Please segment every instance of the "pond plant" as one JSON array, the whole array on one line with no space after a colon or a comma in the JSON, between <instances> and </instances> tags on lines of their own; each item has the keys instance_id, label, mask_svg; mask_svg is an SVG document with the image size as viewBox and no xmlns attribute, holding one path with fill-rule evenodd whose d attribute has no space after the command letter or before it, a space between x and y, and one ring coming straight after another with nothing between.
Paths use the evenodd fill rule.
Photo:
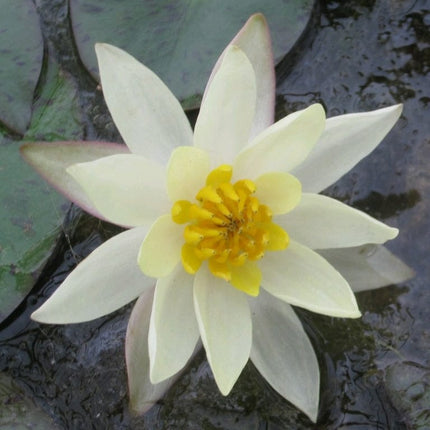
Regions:
<instances>
[{"instance_id":1,"label":"pond plant","mask_svg":"<svg viewBox=\"0 0 430 430\"><path fill-rule=\"evenodd\" d=\"M272 387L315 422L318 414L320 379L317 359L310 341L291 305L333 317L358 318L361 314L347 276L351 265L333 267L330 250L344 250L345 254L364 244L381 244L396 237L399 231L320 192L346 173L377 146L401 116L401 104L368 112L342 115L327 119L323 107L317 103L274 122L275 78L269 31L263 15L255 14L250 19L222 53L209 79L193 133L187 118L176 98L155 74L124 51L107 43L95 45L103 93L114 121L127 145L97 142L26 143L22 148L23 157L48 181L87 212L128 229L105 242L76 267L57 290L31 317L42 323L68 324L92 320L115 310L137 298L127 329L126 356L132 409L144 414L166 391L202 343L220 393L228 395L249 359Z\"/></svg>"}]
</instances>

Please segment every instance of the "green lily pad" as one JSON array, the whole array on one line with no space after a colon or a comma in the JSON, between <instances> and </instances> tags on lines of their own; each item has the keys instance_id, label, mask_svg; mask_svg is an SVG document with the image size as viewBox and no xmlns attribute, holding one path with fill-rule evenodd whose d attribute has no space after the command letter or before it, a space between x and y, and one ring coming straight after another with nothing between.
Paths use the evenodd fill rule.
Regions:
<instances>
[{"instance_id":1,"label":"green lily pad","mask_svg":"<svg viewBox=\"0 0 430 430\"><path fill-rule=\"evenodd\" d=\"M30 125L24 137L25 140L41 140L45 141L68 140L80 140L83 135L82 114L79 104L77 88L68 75L60 70L57 63L50 59L48 65L46 80L43 90L33 106L33 113Z\"/></svg>"},{"instance_id":2,"label":"green lily pad","mask_svg":"<svg viewBox=\"0 0 430 430\"><path fill-rule=\"evenodd\" d=\"M38 16L33 1L29 0L12 1L8 0L0 0L0 113L0 121L10 129L20 134L24 133L30 121L33 96L39 77L42 65L43 55L43 41Z\"/></svg>"},{"instance_id":3,"label":"green lily pad","mask_svg":"<svg viewBox=\"0 0 430 430\"><path fill-rule=\"evenodd\" d=\"M49 256L55 243L64 214L61 205L65 203L64 199L49 187L20 157L19 146L15 143L2 142L0 146L0 229L1 233L0 242L0 321L8 316L29 292L39 271Z\"/></svg>"},{"instance_id":4,"label":"green lily pad","mask_svg":"<svg viewBox=\"0 0 430 430\"><path fill-rule=\"evenodd\" d=\"M215 61L229 42L253 13L262 12L267 18L272 35L275 60L279 61L290 50L302 33L308 23L315 0L272 0L268 2L260 0L250 0L239 2L229 0L205 1L173 0L103 0L70 0L70 8L74 35L82 61L97 80L97 64L94 49L95 42L111 43L129 52L160 76L186 108L197 107Z\"/></svg>"},{"instance_id":5,"label":"green lily pad","mask_svg":"<svg viewBox=\"0 0 430 430\"><path fill-rule=\"evenodd\" d=\"M34 403L31 399L27 397L24 393L14 382L11 378L0 372L0 403L1 407L0 414L0 428L12 430L55 430L59 428L54 424L51 418L39 408Z\"/></svg>"},{"instance_id":6,"label":"green lily pad","mask_svg":"<svg viewBox=\"0 0 430 430\"><path fill-rule=\"evenodd\" d=\"M0 310L0 322L8 316L25 297L33 286L37 277L50 255L60 233L65 211L69 206L68 202L41 178L19 155L20 142L14 142L0 135ZM83 136L76 97L77 93L73 84L59 70L56 64L51 62L48 67L47 82L39 99L35 104L33 117L28 133L24 136L28 141L38 138L67 140Z\"/></svg>"}]
</instances>

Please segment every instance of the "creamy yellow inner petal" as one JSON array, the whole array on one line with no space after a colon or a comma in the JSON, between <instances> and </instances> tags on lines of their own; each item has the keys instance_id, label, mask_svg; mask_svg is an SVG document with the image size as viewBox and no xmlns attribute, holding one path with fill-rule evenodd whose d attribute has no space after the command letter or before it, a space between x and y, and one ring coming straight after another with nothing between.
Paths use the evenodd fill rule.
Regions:
<instances>
[{"instance_id":1,"label":"creamy yellow inner petal","mask_svg":"<svg viewBox=\"0 0 430 430\"><path fill-rule=\"evenodd\" d=\"M238 289L252 296L258 295L261 278L261 273L256 262L263 257L266 251L272 251L283 250L288 246L289 238L287 233L279 226L272 222L272 213L269 207L260 203L254 195L256 191L256 186L254 182L248 179L239 180L232 184L232 167L228 165L221 165L208 174L205 185L196 193L196 203L183 200L176 201L172 207L171 214L173 221L179 224L187 224L184 228L184 244L182 248L181 258L184 269L191 274L195 274L199 269L203 261L207 261L209 269L213 275L224 279Z\"/></svg>"}]
</instances>

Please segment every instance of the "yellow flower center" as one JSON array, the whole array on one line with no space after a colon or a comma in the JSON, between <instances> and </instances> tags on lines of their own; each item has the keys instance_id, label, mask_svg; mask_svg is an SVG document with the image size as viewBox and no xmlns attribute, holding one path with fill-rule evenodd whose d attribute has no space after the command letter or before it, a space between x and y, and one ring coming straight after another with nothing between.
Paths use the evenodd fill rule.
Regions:
<instances>
[{"instance_id":1,"label":"yellow flower center","mask_svg":"<svg viewBox=\"0 0 430 430\"><path fill-rule=\"evenodd\" d=\"M212 274L229 282L237 288L253 296L258 295L261 278L261 272L255 262L264 256L265 251L284 250L288 245L289 239L287 233L279 226L272 222L272 214L269 207L260 203L254 195L256 187L252 180L243 179L231 184L232 172L232 167L228 165L221 165L207 175L206 184L196 195L197 203L192 203L186 200L180 200L174 203L171 212L173 221L180 224L187 224L184 230L184 236L185 242L182 248L181 258L184 269L191 274L195 274L199 269L203 261L207 260L209 269Z\"/></svg>"}]
</instances>

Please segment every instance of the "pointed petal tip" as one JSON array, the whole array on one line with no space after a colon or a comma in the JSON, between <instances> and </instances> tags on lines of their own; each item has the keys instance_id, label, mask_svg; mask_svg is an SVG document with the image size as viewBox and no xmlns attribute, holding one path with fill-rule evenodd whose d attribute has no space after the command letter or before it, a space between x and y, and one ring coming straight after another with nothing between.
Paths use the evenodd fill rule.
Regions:
<instances>
[{"instance_id":1,"label":"pointed petal tip","mask_svg":"<svg viewBox=\"0 0 430 430\"><path fill-rule=\"evenodd\" d=\"M335 311L338 311L332 314L333 315L328 314L326 315L335 317L344 318L357 319L362 317L362 314L358 306L355 295L351 288L351 302L349 305L345 305L344 309L339 309Z\"/></svg>"},{"instance_id":2,"label":"pointed petal tip","mask_svg":"<svg viewBox=\"0 0 430 430\"><path fill-rule=\"evenodd\" d=\"M305 116L302 118L307 118L307 121L309 121L309 127L314 127L318 129L320 135L322 134L325 128L326 124L326 112L322 104L318 103L314 103L309 106L301 111ZM299 120L300 122L300 118L296 118Z\"/></svg>"},{"instance_id":3,"label":"pointed petal tip","mask_svg":"<svg viewBox=\"0 0 430 430\"><path fill-rule=\"evenodd\" d=\"M399 104L394 105L387 108L388 109L390 109L391 107L392 110L397 112L400 117L401 112L402 114L403 108L403 103L399 103Z\"/></svg>"},{"instance_id":4,"label":"pointed petal tip","mask_svg":"<svg viewBox=\"0 0 430 430\"><path fill-rule=\"evenodd\" d=\"M30 142L26 142L20 146L19 150L22 156L25 158L26 154L30 147L34 145L34 143Z\"/></svg>"},{"instance_id":5,"label":"pointed petal tip","mask_svg":"<svg viewBox=\"0 0 430 430\"><path fill-rule=\"evenodd\" d=\"M390 240L392 240L396 238L399 234L399 229L394 227L392 227L383 223L379 223L384 227L383 232L383 236L381 236L379 241L373 240L369 243L378 244L383 244ZM364 245L370 241L368 241L366 242L357 246Z\"/></svg>"},{"instance_id":6,"label":"pointed petal tip","mask_svg":"<svg viewBox=\"0 0 430 430\"><path fill-rule=\"evenodd\" d=\"M345 306L345 308L341 309L336 309L331 313L327 312L318 312L318 310L316 310L317 313L321 313L326 315L328 316L340 318L357 319L362 317L362 313L358 307L354 293L353 293L351 289L351 302L349 306Z\"/></svg>"},{"instance_id":7,"label":"pointed petal tip","mask_svg":"<svg viewBox=\"0 0 430 430\"><path fill-rule=\"evenodd\" d=\"M100 70L100 62L105 61L116 61L114 57L118 58L119 55L122 54L126 57L130 55L118 47L107 43L103 43L97 42L94 47Z\"/></svg>"},{"instance_id":8,"label":"pointed petal tip","mask_svg":"<svg viewBox=\"0 0 430 430\"><path fill-rule=\"evenodd\" d=\"M91 315L84 316L80 315L76 316L72 315L66 315L61 309L57 309L50 305L46 306L46 308L44 303L42 306L35 311L30 315L31 320L43 324L53 324L57 325L74 324L87 322L93 320L97 318L102 315L91 316Z\"/></svg>"},{"instance_id":9,"label":"pointed petal tip","mask_svg":"<svg viewBox=\"0 0 430 430\"><path fill-rule=\"evenodd\" d=\"M97 42L94 46L96 54L97 57L109 55L107 56L114 56L120 54L124 55L125 56L130 57L130 54L122 49L114 45L107 43L101 42Z\"/></svg>"},{"instance_id":10,"label":"pointed petal tip","mask_svg":"<svg viewBox=\"0 0 430 430\"><path fill-rule=\"evenodd\" d=\"M39 316L39 312L38 312L40 308L39 309L33 312L30 316L31 320L32 320L39 323L43 323L44 321L41 320Z\"/></svg>"},{"instance_id":11,"label":"pointed petal tip","mask_svg":"<svg viewBox=\"0 0 430 430\"><path fill-rule=\"evenodd\" d=\"M321 113L325 118L326 114L325 110L322 104L318 103L315 103L311 105L306 109L314 110L317 114L317 111L320 115Z\"/></svg>"},{"instance_id":12,"label":"pointed petal tip","mask_svg":"<svg viewBox=\"0 0 430 430\"><path fill-rule=\"evenodd\" d=\"M149 376L151 384L155 385L160 383L166 380L167 379L169 379L169 377L165 378L163 378L161 374L158 374L157 369L151 364L154 362L151 362L150 371Z\"/></svg>"},{"instance_id":13,"label":"pointed petal tip","mask_svg":"<svg viewBox=\"0 0 430 430\"><path fill-rule=\"evenodd\" d=\"M306 415L313 424L317 423L319 408L319 394L316 398L316 400L315 404L309 404L300 406L293 403L300 411Z\"/></svg>"},{"instance_id":14,"label":"pointed petal tip","mask_svg":"<svg viewBox=\"0 0 430 430\"><path fill-rule=\"evenodd\" d=\"M245 27L251 25L261 25L265 30L269 31L269 28L267 20L264 14L260 12L259 12L250 16L244 26Z\"/></svg>"},{"instance_id":15,"label":"pointed petal tip","mask_svg":"<svg viewBox=\"0 0 430 430\"><path fill-rule=\"evenodd\" d=\"M41 144L40 143L34 142L26 142L21 145L20 144L19 150L21 157L30 165L34 167L34 160L33 162L34 156L33 151L36 151L41 148L37 146Z\"/></svg>"},{"instance_id":16,"label":"pointed petal tip","mask_svg":"<svg viewBox=\"0 0 430 430\"><path fill-rule=\"evenodd\" d=\"M33 149L34 149L37 144L33 142L27 142L21 145L20 144L19 151L21 156L25 162L34 168L36 168L35 165L32 154Z\"/></svg>"},{"instance_id":17,"label":"pointed petal tip","mask_svg":"<svg viewBox=\"0 0 430 430\"><path fill-rule=\"evenodd\" d=\"M222 395L225 396L225 397L229 395L234 385L234 382L233 384L223 385L218 381L216 381L218 388Z\"/></svg>"},{"instance_id":18,"label":"pointed petal tip","mask_svg":"<svg viewBox=\"0 0 430 430\"><path fill-rule=\"evenodd\" d=\"M97 42L94 46L95 52L98 60L100 60L100 57L104 55L109 52L109 47L110 49L111 45L104 43Z\"/></svg>"},{"instance_id":19,"label":"pointed petal tip","mask_svg":"<svg viewBox=\"0 0 430 430\"><path fill-rule=\"evenodd\" d=\"M161 367L154 366L154 360L150 359L149 380L151 384L155 386L161 384L165 383L167 384L171 380L181 374L185 368L185 366L191 359L190 357L189 359L182 368L173 373L168 376L166 376L166 372L159 368ZM193 354L190 356L193 357Z\"/></svg>"},{"instance_id":20,"label":"pointed petal tip","mask_svg":"<svg viewBox=\"0 0 430 430\"><path fill-rule=\"evenodd\" d=\"M43 304L36 310L30 315L31 320L32 320L38 323L45 324L62 324L69 323L66 321L57 320L55 313L50 315L49 308L46 312L46 308L45 304L49 302L46 302Z\"/></svg>"},{"instance_id":21,"label":"pointed petal tip","mask_svg":"<svg viewBox=\"0 0 430 430\"><path fill-rule=\"evenodd\" d=\"M396 114L395 119L395 123L399 119L402 114L403 110L403 103L399 103L401 104L394 105L393 110L394 110Z\"/></svg>"},{"instance_id":22,"label":"pointed petal tip","mask_svg":"<svg viewBox=\"0 0 430 430\"><path fill-rule=\"evenodd\" d=\"M220 372L214 372L212 368L211 370L214 377L215 382L221 394L225 397L229 395L235 384L240 375L239 373L236 378L234 380L231 378L224 378L218 373Z\"/></svg>"},{"instance_id":23,"label":"pointed petal tip","mask_svg":"<svg viewBox=\"0 0 430 430\"><path fill-rule=\"evenodd\" d=\"M369 112L371 114L378 115L382 117L385 117L386 121L387 121L392 124L391 127L395 126L394 125L400 117L402 113L403 109L403 103L398 104L380 108Z\"/></svg>"},{"instance_id":24,"label":"pointed petal tip","mask_svg":"<svg viewBox=\"0 0 430 430\"><path fill-rule=\"evenodd\" d=\"M139 400L134 398L134 396L130 396L129 407L130 413L135 416L139 416L144 414L150 410L157 402L158 401L139 402Z\"/></svg>"},{"instance_id":25,"label":"pointed petal tip","mask_svg":"<svg viewBox=\"0 0 430 430\"><path fill-rule=\"evenodd\" d=\"M248 22L250 22L255 20L259 20L265 22L266 22L266 19L263 13L262 12L258 12L253 14L249 17Z\"/></svg>"},{"instance_id":26,"label":"pointed petal tip","mask_svg":"<svg viewBox=\"0 0 430 430\"><path fill-rule=\"evenodd\" d=\"M344 317L346 318L357 319L362 317L362 315L361 311L357 309L356 311L352 312L349 314Z\"/></svg>"},{"instance_id":27,"label":"pointed petal tip","mask_svg":"<svg viewBox=\"0 0 430 430\"><path fill-rule=\"evenodd\" d=\"M225 50L225 55L223 61L224 62L226 61L226 57L229 55L242 55L242 54L246 56L246 55L242 49L239 46L234 44L231 44L227 46Z\"/></svg>"},{"instance_id":28,"label":"pointed petal tip","mask_svg":"<svg viewBox=\"0 0 430 430\"><path fill-rule=\"evenodd\" d=\"M55 324L59 325L84 322L88 320L77 320L75 321L70 319L64 318L56 312L50 312L50 310L45 308L44 304L40 307L30 315L30 319L38 323L45 324Z\"/></svg>"},{"instance_id":29,"label":"pointed petal tip","mask_svg":"<svg viewBox=\"0 0 430 430\"><path fill-rule=\"evenodd\" d=\"M312 422L314 424L316 424L318 416L318 405L316 408L307 412L305 412L305 413Z\"/></svg>"},{"instance_id":30,"label":"pointed petal tip","mask_svg":"<svg viewBox=\"0 0 430 430\"><path fill-rule=\"evenodd\" d=\"M397 237L399 233L399 229L397 228L391 227L389 228L390 238L387 240L391 240Z\"/></svg>"},{"instance_id":31,"label":"pointed petal tip","mask_svg":"<svg viewBox=\"0 0 430 430\"><path fill-rule=\"evenodd\" d=\"M106 43L98 42L94 45L96 53L100 53L104 51L108 51L112 49L119 49L112 45Z\"/></svg>"}]
</instances>

